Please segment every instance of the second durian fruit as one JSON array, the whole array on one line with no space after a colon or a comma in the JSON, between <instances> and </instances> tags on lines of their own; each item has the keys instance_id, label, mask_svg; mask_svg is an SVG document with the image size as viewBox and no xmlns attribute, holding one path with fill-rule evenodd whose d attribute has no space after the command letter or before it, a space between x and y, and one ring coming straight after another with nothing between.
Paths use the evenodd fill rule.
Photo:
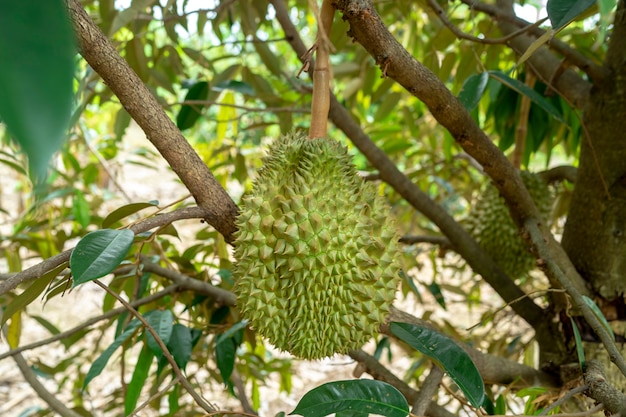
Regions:
<instances>
[{"instance_id":1,"label":"second durian fruit","mask_svg":"<svg viewBox=\"0 0 626 417\"><path fill-rule=\"evenodd\" d=\"M516 279L524 277L535 266L535 258L529 250L518 229L511 218L509 210L504 200L497 189L492 183L488 183L473 206L466 222L468 230L478 243L511 278ZM520 172L522 180L529 192L543 219L548 219L551 211L553 197L548 184L537 174L523 171Z\"/></svg>"},{"instance_id":2,"label":"second durian fruit","mask_svg":"<svg viewBox=\"0 0 626 417\"><path fill-rule=\"evenodd\" d=\"M238 231L235 236L235 292L242 317L249 320L257 332L278 348L304 359L318 359L357 349L377 334L378 329L388 315L395 296L399 277L398 253L398 237L387 206L373 184L367 183L360 178L345 147L330 138L309 139L303 135L293 134L282 137L272 145L250 193L243 198L237 220Z\"/></svg>"}]
</instances>

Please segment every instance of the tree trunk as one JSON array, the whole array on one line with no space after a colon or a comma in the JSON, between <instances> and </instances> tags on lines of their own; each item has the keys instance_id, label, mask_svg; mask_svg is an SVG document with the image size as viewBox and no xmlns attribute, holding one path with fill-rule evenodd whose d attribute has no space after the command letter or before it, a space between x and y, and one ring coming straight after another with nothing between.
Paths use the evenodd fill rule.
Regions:
<instances>
[{"instance_id":1,"label":"tree trunk","mask_svg":"<svg viewBox=\"0 0 626 417\"><path fill-rule=\"evenodd\" d=\"M620 0L615 18L615 27L610 41L605 64L608 75L601 80L595 80L583 117L586 134L582 139L579 170L562 242L564 247L578 270L598 294L608 301L616 300L620 304L626 289L626 212L626 143L624 136L626 132L626 5L624 0ZM613 318L622 318L617 310Z\"/></svg>"}]
</instances>

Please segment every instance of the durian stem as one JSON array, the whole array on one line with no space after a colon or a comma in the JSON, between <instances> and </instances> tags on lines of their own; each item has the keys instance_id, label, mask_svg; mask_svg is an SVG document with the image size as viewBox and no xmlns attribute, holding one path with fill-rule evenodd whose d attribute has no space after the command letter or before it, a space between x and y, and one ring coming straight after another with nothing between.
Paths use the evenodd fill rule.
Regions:
<instances>
[{"instance_id":1,"label":"durian stem","mask_svg":"<svg viewBox=\"0 0 626 417\"><path fill-rule=\"evenodd\" d=\"M330 44L329 37L335 10L329 0L323 0L318 21L318 30L316 44L316 63L313 75L313 87L311 111L311 121L309 133L309 138L314 138L325 137L327 132L327 123L330 104L330 68L329 64Z\"/></svg>"}]
</instances>

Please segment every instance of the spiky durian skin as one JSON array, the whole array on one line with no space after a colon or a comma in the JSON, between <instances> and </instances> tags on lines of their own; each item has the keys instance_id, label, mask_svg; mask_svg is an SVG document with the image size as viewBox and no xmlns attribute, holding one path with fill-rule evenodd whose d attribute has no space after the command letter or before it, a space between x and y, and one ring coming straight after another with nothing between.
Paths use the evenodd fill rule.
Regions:
<instances>
[{"instance_id":1,"label":"spiky durian skin","mask_svg":"<svg viewBox=\"0 0 626 417\"><path fill-rule=\"evenodd\" d=\"M364 182L358 175L344 146L331 139L309 139L299 134L285 135L272 145L250 193L242 199L235 237L235 291L242 317L248 319L257 332L278 348L304 359L317 359L359 348L374 335L387 316L395 296L399 275L397 254L398 238L387 206L372 184Z\"/></svg>"},{"instance_id":2,"label":"spiky durian skin","mask_svg":"<svg viewBox=\"0 0 626 417\"><path fill-rule=\"evenodd\" d=\"M535 266L535 259L519 232L511 217L505 202L494 185L489 182L472 208L467 223L469 232L479 244L510 277L517 279L524 277ZM521 176L524 183L543 218L547 219L551 211L553 196L546 182L538 175L522 170Z\"/></svg>"}]
</instances>

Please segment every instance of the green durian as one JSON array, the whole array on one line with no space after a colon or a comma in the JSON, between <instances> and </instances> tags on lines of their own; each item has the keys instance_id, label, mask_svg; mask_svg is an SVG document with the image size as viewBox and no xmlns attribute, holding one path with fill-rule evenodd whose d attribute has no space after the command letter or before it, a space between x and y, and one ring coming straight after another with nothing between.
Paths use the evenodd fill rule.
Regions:
<instances>
[{"instance_id":1,"label":"green durian","mask_svg":"<svg viewBox=\"0 0 626 417\"><path fill-rule=\"evenodd\" d=\"M273 143L250 193L243 197L238 218L234 255L237 261L234 268L235 292L241 316L249 321L254 329L276 347L304 359L317 359L359 348L374 336L387 316L395 296L399 277L398 238L388 207L374 185L360 178L345 147L330 138L309 139L303 135L289 134Z\"/></svg>"},{"instance_id":2,"label":"green durian","mask_svg":"<svg viewBox=\"0 0 626 417\"><path fill-rule=\"evenodd\" d=\"M468 218L465 223L469 232L479 244L506 273L513 279L518 279L527 275L535 266L535 259L512 219L508 207L495 186L490 181L482 191L479 197L472 206ZM538 174L523 171L520 172L522 180L536 205L543 219L548 219L552 208L553 196L548 185Z\"/></svg>"}]
</instances>

